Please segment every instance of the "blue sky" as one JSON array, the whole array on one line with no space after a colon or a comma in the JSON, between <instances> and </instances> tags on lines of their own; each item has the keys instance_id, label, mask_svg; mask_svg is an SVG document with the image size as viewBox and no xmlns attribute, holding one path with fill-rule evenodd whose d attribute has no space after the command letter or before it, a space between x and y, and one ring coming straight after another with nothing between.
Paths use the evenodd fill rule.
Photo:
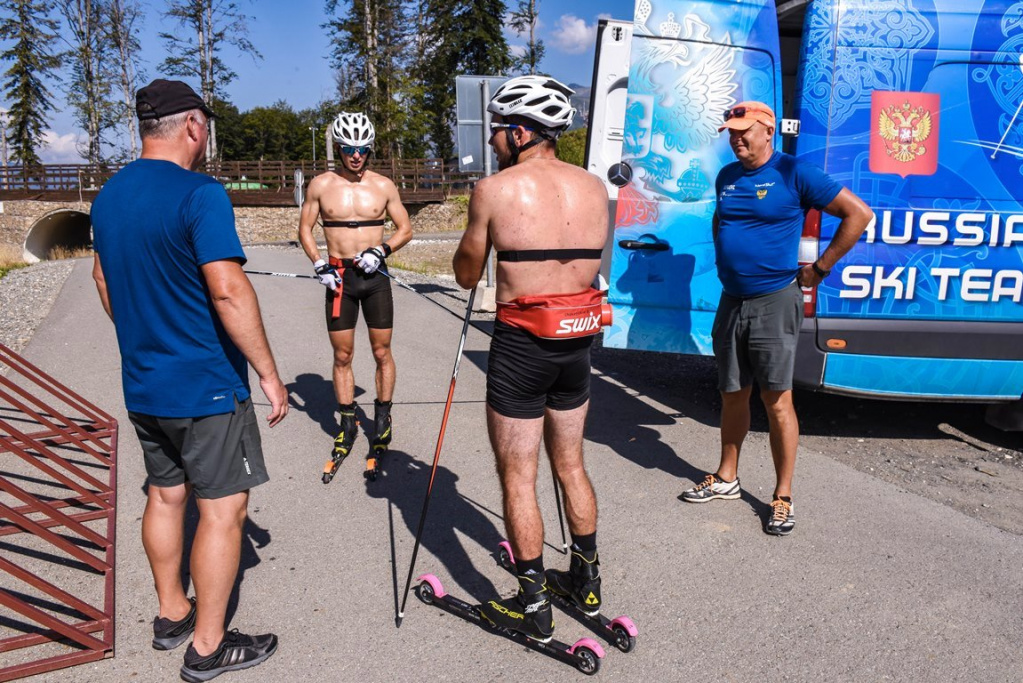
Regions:
<instances>
[{"instance_id":1,"label":"blue sky","mask_svg":"<svg viewBox=\"0 0 1023 683\"><path fill-rule=\"evenodd\" d=\"M324 22L324 0L239 0L240 9L250 16L250 38L265 58L257 63L228 49L223 56L239 76L228 88L231 101L243 110L284 99L297 110L308 107L330 96L334 89L332 72L327 61L328 43L325 31L319 25ZM561 80L589 86L591 80L596 24L601 17L631 20L634 0L538 0L540 17L539 36L548 47L541 68ZM40 152L45 162L52 163L80 163L75 147L80 132L67 111L50 115L51 131L47 133L48 147ZM158 77L157 68L165 55L163 42L157 38L158 32L174 32L176 26L161 17L163 3L159 0L144 0L148 9L143 27L144 69L148 79ZM506 37L511 45L524 44L523 39L506 30ZM64 95L52 86L57 106L63 105ZM517 0L505 0L508 7L517 6ZM0 100L0 107L8 104Z\"/></svg>"}]
</instances>

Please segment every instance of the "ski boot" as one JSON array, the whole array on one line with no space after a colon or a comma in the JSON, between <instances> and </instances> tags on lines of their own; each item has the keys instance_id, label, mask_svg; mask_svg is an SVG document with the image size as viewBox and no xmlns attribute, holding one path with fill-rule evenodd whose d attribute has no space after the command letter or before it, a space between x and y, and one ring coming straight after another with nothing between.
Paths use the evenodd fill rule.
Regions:
<instances>
[{"instance_id":1,"label":"ski boot","mask_svg":"<svg viewBox=\"0 0 1023 683\"><path fill-rule=\"evenodd\" d=\"M385 453L392 438L391 417L390 413L392 402L375 400L374 409L375 435L371 443L371 453L367 456L364 476L371 481L375 481L380 471L380 461Z\"/></svg>"},{"instance_id":2,"label":"ski boot","mask_svg":"<svg viewBox=\"0 0 1023 683\"><path fill-rule=\"evenodd\" d=\"M356 402L346 405L339 405L340 415L340 431L334 442L331 459L325 464L321 481L325 484L330 483L338 469L350 452L357 436L359 424L356 415Z\"/></svg>"},{"instance_id":3,"label":"ski boot","mask_svg":"<svg viewBox=\"0 0 1023 683\"><path fill-rule=\"evenodd\" d=\"M592 617L599 614L601 603L601 580L599 574L599 560L595 550L590 553L583 552L573 545L571 552L570 567L568 572L550 569L545 572L547 585L552 592L568 600L586 615Z\"/></svg>"},{"instance_id":4,"label":"ski boot","mask_svg":"<svg viewBox=\"0 0 1023 683\"><path fill-rule=\"evenodd\" d=\"M480 605L479 613L485 620L497 628L518 632L538 642L545 643L551 641L554 629L554 623L550 598L545 584L542 589L529 595L520 588L516 595L503 600L491 600Z\"/></svg>"}]
</instances>

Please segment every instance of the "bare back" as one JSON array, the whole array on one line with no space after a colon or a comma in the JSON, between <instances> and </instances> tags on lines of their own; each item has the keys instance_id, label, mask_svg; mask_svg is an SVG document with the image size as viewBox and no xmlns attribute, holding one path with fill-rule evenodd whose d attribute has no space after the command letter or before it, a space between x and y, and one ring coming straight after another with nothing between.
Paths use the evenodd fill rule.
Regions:
<instances>
[{"instance_id":1,"label":"bare back","mask_svg":"<svg viewBox=\"0 0 1023 683\"><path fill-rule=\"evenodd\" d=\"M321 174L310 183L302 211L299 230L300 239L305 247L307 239L312 239L312 230L318 217L324 221L371 221L385 218L392 195L397 195L397 191L391 180L368 169L359 182L352 182L333 172ZM382 225L353 228L345 227L323 227L329 255L336 258L351 258L361 252L382 242L384 230Z\"/></svg>"},{"instance_id":2,"label":"bare back","mask_svg":"<svg viewBox=\"0 0 1023 683\"><path fill-rule=\"evenodd\" d=\"M506 169L480 183L478 209L486 219L490 242L497 251L547 249L601 249L606 241L608 221L608 195L601 181L581 168L553 159L533 159ZM558 261L497 262L497 300L508 301L525 295L575 293L589 287L600 268L600 259L575 259Z\"/></svg>"}]
</instances>

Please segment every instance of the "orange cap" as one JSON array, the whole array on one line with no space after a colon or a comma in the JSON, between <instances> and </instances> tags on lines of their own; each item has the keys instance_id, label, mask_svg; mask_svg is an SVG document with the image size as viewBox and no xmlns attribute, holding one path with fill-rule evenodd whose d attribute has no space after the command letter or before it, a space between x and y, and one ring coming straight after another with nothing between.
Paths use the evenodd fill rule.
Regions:
<instances>
[{"instance_id":1,"label":"orange cap","mask_svg":"<svg viewBox=\"0 0 1023 683\"><path fill-rule=\"evenodd\" d=\"M725 112L725 122L718 128L719 132L729 129L744 131L749 129L758 121L771 128L776 128L775 114L772 109L762 102L754 101L745 101L737 104Z\"/></svg>"}]
</instances>

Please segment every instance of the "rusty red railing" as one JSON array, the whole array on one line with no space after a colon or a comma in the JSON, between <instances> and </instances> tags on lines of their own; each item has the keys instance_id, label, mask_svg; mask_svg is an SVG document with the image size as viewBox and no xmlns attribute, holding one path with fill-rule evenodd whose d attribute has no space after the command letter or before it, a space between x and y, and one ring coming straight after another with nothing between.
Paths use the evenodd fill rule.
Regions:
<instances>
[{"instance_id":1,"label":"rusty red railing","mask_svg":"<svg viewBox=\"0 0 1023 683\"><path fill-rule=\"evenodd\" d=\"M117 423L113 418L0 343L0 551L0 679L0 683L113 656L114 638Z\"/></svg>"}]
</instances>

